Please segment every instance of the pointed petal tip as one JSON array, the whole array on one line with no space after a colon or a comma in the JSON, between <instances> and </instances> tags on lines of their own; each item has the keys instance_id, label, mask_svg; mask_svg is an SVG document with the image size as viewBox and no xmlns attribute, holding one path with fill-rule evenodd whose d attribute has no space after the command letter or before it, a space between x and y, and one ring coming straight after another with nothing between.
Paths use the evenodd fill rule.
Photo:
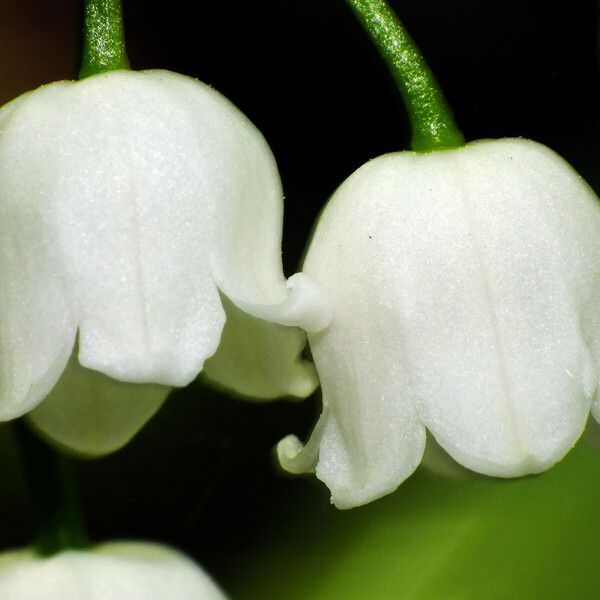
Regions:
<instances>
[{"instance_id":1,"label":"pointed petal tip","mask_svg":"<svg viewBox=\"0 0 600 600\"><path fill-rule=\"evenodd\" d=\"M296 435L288 435L279 442L276 447L276 453L279 464L286 471L293 474L299 474L314 473L316 463L315 459Z\"/></svg>"},{"instance_id":2,"label":"pointed petal tip","mask_svg":"<svg viewBox=\"0 0 600 600\"><path fill-rule=\"evenodd\" d=\"M245 302L239 299L232 298L236 305L245 312L255 317L283 325L298 327L309 333L316 333L328 327L333 318L333 311L330 301L325 292L315 280L305 273L296 273L287 280L285 300L277 304L256 304Z\"/></svg>"},{"instance_id":3,"label":"pointed petal tip","mask_svg":"<svg viewBox=\"0 0 600 600\"><path fill-rule=\"evenodd\" d=\"M306 274L301 272L293 275L287 281L287 286L290 291L287 307L290 323L298 326L310 333L316 333L328 327L333 318L332 306L323 289L316 281Z\"/></svg>"}]
</instances>

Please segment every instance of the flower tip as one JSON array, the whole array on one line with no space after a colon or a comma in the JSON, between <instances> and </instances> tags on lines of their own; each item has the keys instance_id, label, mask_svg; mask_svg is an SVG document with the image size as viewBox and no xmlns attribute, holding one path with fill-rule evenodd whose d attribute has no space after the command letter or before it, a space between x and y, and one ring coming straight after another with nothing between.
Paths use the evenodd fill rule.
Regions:
<instances>
[{"instance_id":1,"label":"flower tip","mask_svg":"<svg viewBox=\"0 0 600 600\"><path fill-rule=\"evenodd\" d=\"M277 458L281 468L290 473L295 474L299 474L314 473L315 463L313 458L296 435L288 435L279 442L276 447Z\"/></svg>"},{"instance_id":2,"label":"flower tip","mask_svg":"<svg viewBox=\"0 0 600 600\"><path fill-rule=\"evenodd\" d=\"M288 435L279 442L276 447L277 458L280 466L284 471L294 475L311 474L316 473L317 477L323 481L327 480L327 484L331 492L330 503L340 510L346 510L367 504L393 491L388 481L382 482L375 479L369 481L365 480L362 485L353 485L338 478L331 479L328 475L319 470L318 464L319 460L319 442L321 435L318 425L310 441L305 445L294 435ZM398 486L394 483L393 490Z\"/></svg>"},{"instance_id":3,"label":"flower tip","mask_svg":"<svg viewBox=\"0 0 600 600\"><path fill-rule=\"evenodd\" d=\"M282 325L300 328L309 333L314 333L324 330L332 321L333 313L330 301L323 289L313 278L304 273L296 273L287 280L284 300L275 304L259 304L247 302L237 299L232 299L239 308L250 315L263 320Z\"/></svg>"},{"instance_id":4,"label":"flower tip","mask_svg":"<svg viewBox=\"0 0 600 600\"><path fill-rule=\"evenodd\" d=\"M287 304L289 324L295 324L309 333L316 333L328 327L332 320L333 316L331 304L324 291L311 277L304 273L296 273L287 280L287 286L290 291L290 295Z\"/></svg>"}]
</instances>

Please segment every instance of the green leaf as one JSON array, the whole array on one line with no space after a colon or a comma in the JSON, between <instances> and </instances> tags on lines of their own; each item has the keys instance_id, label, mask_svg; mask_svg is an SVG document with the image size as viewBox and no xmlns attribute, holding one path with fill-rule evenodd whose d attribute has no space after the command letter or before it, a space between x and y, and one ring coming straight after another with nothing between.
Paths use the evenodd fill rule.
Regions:
<instances>
[{"instance_id":1,"label":"green leaf","mask_svg":"<svg viewBox=\"0 0 600 600\"><path fill-rule=\"evenodd\" d=\"M600 541L600 456L581 444L557 467L539 476L512 480L484 479L462 480L446 479L420 471L391 495L366 507L341 512L328 505L322 491L306 481L298 482L299 493L294 501L285 503L263 538L255 541L253 554L237 565L227 590L237 599L384 600L534 599L597 598L600 575L597 558Z\"/></svg>"}]
</instances>

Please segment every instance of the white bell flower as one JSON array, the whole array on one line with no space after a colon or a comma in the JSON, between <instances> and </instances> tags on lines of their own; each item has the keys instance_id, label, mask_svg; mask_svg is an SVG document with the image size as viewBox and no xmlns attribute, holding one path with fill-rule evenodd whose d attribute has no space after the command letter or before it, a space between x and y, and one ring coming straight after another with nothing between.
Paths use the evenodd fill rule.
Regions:
<instances>
[{"instance_id":1,"label":"white bell flower","mask_svg":"<svg viewBox=\"0 0 600 600\"><path fill-rule=\"evenodd\" d=\"M112 542L99 545L89 550L66 550L49 557L41 557L31 548L0 554L0 597L4 600L227 600L225 596L205 572L193 561L174 549L154 543L128 542Z\"/></svg>"},{"instance_id":2,"label":"white bell flower","mask_svg":"<svg viewBox=\"0 0 600 600\"><path fill-rule=\"evenodd\" d=\"M9 420L31 411L52 391L66 367L78 337L78 361L73 358L58 389L30 416L35 426L55 441L85 454L106 453L124 444L158 408L172 386L185 386L199 374L205 360L216 352L225 320L220 293L245 313L277 323L315 330L328 315L313 310L313 296L319 293L304 274L284 280L281 262L282 189L274 158L261 134L236 107L212 88L192 78L157 69L145 72L113 71L78 81L57 82L21 96L0 110L0 328L0 419ZM268 396L310 393L318 383L313 370L299 357L305 335L296 329L268 324L257 340L238 339L236 352L253 351L254 371L243 374L244 360L237 365L238 375L217 368L211 379L249 395L258 387ZM259 359L274 363L275 381L255 382L266 373L254 367ZM130 383L117 389L116 381Z\"/></svg>"},{"instance_id":3,"label":"white bell flower","mask_svg":"<svg viewBox=\"0 0 600 600\"><path fill-rule=\"evenodd\" d=\"M580 437L591 409L599 417L600 403L595 397L600 361L600 206L594 193L565 161L542 145L523 139L478 141L457 149L424 153L406 152L384 155L363 165L336 191L321 216L302 269L327 291L332 301L333 322L325 331L308 336L323 391L323 413L306 448L293 436L283 439L278 448L281 465L293 472L312 471L330 487L333 502L342 509L364 504L393 491L422 461L426 428L456 461L474 471L491 476L511 477L544 471L562 458Z\"/></svg>"}]
</instances>

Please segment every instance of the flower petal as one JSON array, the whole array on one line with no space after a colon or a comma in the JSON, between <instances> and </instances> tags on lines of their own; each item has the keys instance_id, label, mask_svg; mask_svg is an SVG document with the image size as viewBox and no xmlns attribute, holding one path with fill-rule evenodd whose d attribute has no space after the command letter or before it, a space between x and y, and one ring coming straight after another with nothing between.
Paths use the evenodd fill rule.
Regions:
<instances>
[{"instance_id":1,"label":"flower petal","mask_svg":"<svg viewBox=\"0 0 600 600\"><path fill-rule=\"evenodd\" d=\"M28 122L21 132L22 143L35 147L30 160L53 163L54 175L48 169L43 178L32 177L39 185L38 195L52 193L45 201L53 207L60 248L67 266L80 321L80 361L117 379L179 385L187 384L202 367L203 361L216 350L224 317L213 278L235 282L248 298L279 302L287 295L279 258L280 248L282 197L275 163L263 137L235 107L211 88L187 77L161 71L141 73L118 72L92 77L77 83L64 82L51 85L23 97L19 111ZM234 249L220 243L225 231L236 243Z\"/></svg>"},{"instance_id":2,"label":"flower petal","mask_svg":"<svg viewBox=\"0 0 600 600\"><path fill-rule=\"evenodd\" d=\"M64 89L64 101L54 105L66 115L57 114L45 131L60 156L60 188L57 192L57 226L61 231L61 246L69 268L80 316L80 361L84 366L101 371L114 378L134 382L150 382L181 386L192 380L218 345L224 315L207 259L215 239L213 222L222 194L227 194L223 181L237 181L245 176L228 160L227 149L235 140L236 128L221 140L220 133L232 129L225 116L238 111L213 90L189 78L161 71L145 73L119 72L90 78ZM203 131L199 135L190 134L190 123Z\"/></svg>"},{"instance_id":3,"label":"flower petal","mask_svg":"<svg viewBox=\"0 0 600 600\"><path fill-rule=\"evenodd\" d=\"M46 398L27 415L34 428L51 442L68 451L85 456L102 456L118 450L131 440L134 436L159 409L169 393L171 388L153 384L134 384L117 381L99 372L81 367L75 351L59 381Z\"/></svg>"},{"instance_id":4,"label":"flower petal","mask_svg":"<svg viewBox=\"0 0 600 600\"><path fill-rule=\"evenodd\" d=\"M366 285L359 291L332 282L329 290L337 317L326 331L309 336L311 348L321 381L323 397L323 412L307 447L303 450L287 437L277 450L283 468L293 472L307 471L311 466L316 469L316 474L330 489L333 503L339 508L349 508L369 502L392 491L419 466L425 443L425 430L407 396L403 394L404 376L394 344L396 338L385 316L370 310L377 303L376 290ZM310 465L309 456L315 464Z\"/></svg>"},{"instance_id":5,"label":"flower petal","mask_svg":"<svg viewBox=\"0 0 600 600\"><path fill-rule=\"evenodd\" d=\"M10 290L14 302L27 294L27 276L32 278L31 292L40 304L35 311L47 321L39 328L44 358L33 357L37 367L59 355L47 386L33 382L33 396L19 412L29 409L49 391L66 362L79 326L79 359L82 365L123 381L181 386L192 380L218 346L225 317L219 297L218 286L239 306L260 318L314 330L323 327L331 316L319 307L319 289L302 273L285 282L280 263L282 192L275 162L262 135L231 103L208 86L190 78L165 71L119 72L103 74L77 82L58 82L22 96L2 110L3 122L11 124L2 133L6 181L5 222L12 225L4 239L7 268L18 266L20 280ZM303 333L264 325L276 349L285 347L286 366L278 374L278 380L262 384L218 376L225 383L274 395L277 387L281 392L305 395L314 387L315 377L303 363L296 364ZM11 264L12 236L36 237L27 247L27 259L35 266ZM28 333L11 312L10 324ZM153 401L142 414L151 414L156 407ZM18 350L8 349L5 356L18 356ZM55 399L42 412L59 405ZM20 214L30 203L34 210ZM54 338L65 335L65 344Z\"/></svg>"},{"instance_id":6,"label":"flower petal","mask_svg":"<svg viewBox=\"0 0 600 600\"><path fill-rule=\"evenodd\" d=\"M0 362L0 420L8 420L22 415L38 403L48 392L59 378L72 350L76 334L76 315L72 309L62 261L57 249L57 237L49 224L53 218L52 208L38 192L36 180L48 178L53 165L42 162L35 165L34 171L29 160L30 143L35 142L22 133L28 129L27 117L19 111L22 99L18 99L0 110L0 238Z\"/></svg>"},{"instance_id":7,"label":"flower petal","mask_svg":"<svg viewBox=\"0 0 600 600\"><path fill-rule=\"evenodd\" d=\"M419 412L442 446L463 465L489 475L512 476L543 471L562 458L580 436L586 421L597 380L596 369L581 323L586 322L589 300L599 296L600 212L593 193L564 161L544 147L521 139L471 144L468 152L456 153L457 190L462 190L456 207L463 210L465 229L449 210L439 216L447 223L457 222L458 228L438 235L435 231L422 230L439 241L428 252L431 263L453 264L447 286L432 285L419 292L424 315L431 315L432 309L445 316L443 323L417 318L410 327L414 337L413 353L422 382ZM435 291L439 295L432 303L431 294Z\"/></svg>"},{"instance_id":8,"label":"flower petal","mask_svg":"<svg viewBox=\"0 0 600 600\"><path fill-rule=\"evenodd\" d=\"M227 319L222 333L219 347L216 353L206 361L203 371L205 377L212 383L223 386L241 395L262 399L271 399L287 396L302 398L309 396L318 387L318 380L313 364L300 358L306 343L306 334L301 330L272 323L250 316L238 308L224 296L222 297Z\"/></svg>"},{"instance_id":9,"label":"flower petal","mask_svg":"<svg viewBox=\"0 0 600 600\"><path fill-rule=\"evenodd\" d=\"M0 597L12 600L113 600L116 598L134 600L225 600L225 596L205 572L190 559L178 551L158 544L137 542L113 542L100 545L90 550L70 550L48 557L40 557L31 548L0 554Z\"/></svg>"},{"instance_id":10,"label":"flower petal","mask_svg":"<svg viewBox=\"0 0 600 600\"><path fill-rule=\"evenodd\" d=\"M512 476L544 470L561 458L581 434L596 386L599 353L595 352L600 285L600 209L592 191L563 160L541 145L518 139L478 142L456 150L424 154L400 153L381 157L364 165L337 190L321 217L305 261L304 271L323 287L332 300L334 321L324 333L308 336L324 393L324 419L336 423L323 429L317 472L338 472L337 478L348 480L348 455L355 452L354 462L391 464L389 431L399 428L401 418L410 432L416 432L411 409L432 432L441 446L463 465L489 475ZM361 503L393 490L412 469L415 456L422 453L422 437L404 435L404 466L395 471L369 467L381 479L370 499L356 482L352 483ZM340 487L330 474L328 480L334 500Z\"/></svg>"}]
</instances>

